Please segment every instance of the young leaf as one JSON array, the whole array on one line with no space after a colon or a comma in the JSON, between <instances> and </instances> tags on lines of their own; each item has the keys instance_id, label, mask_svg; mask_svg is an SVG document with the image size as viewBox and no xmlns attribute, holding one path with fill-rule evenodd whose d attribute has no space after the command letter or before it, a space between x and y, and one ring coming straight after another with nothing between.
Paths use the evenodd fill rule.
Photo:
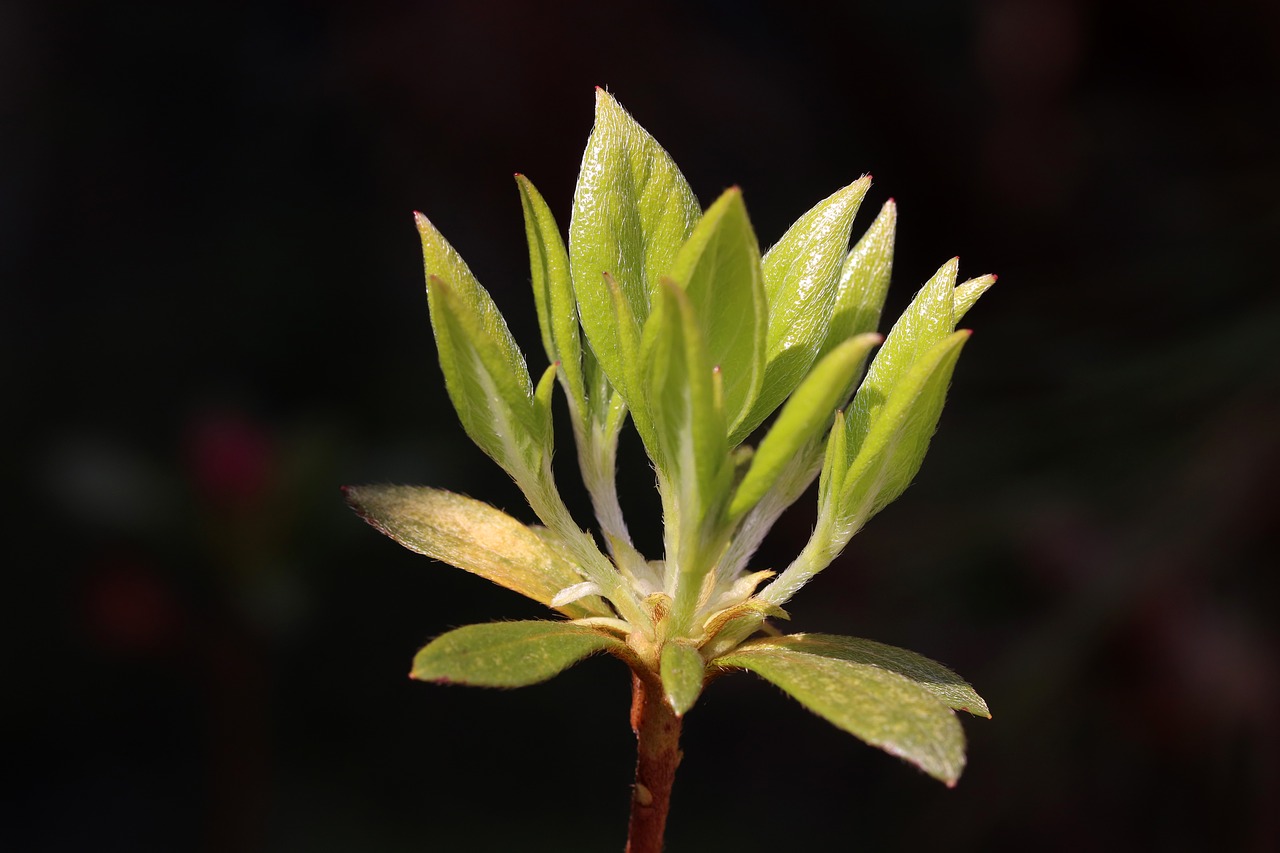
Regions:
<instances>
[{"instance_id":1,"label":"young leaf","mask_svg":"<svg viewBox=\"0 0 1280 853\"><path fill-rule=\"evenodd\" d=\"M637 329L643 326L660 276L667 274L678 250L688 237L701 213L697 199L666 151L605 91L597 88L595 124L587 144L574 197L569 240L569 255L581 324L605 373L616 387L624 388L619 331L603 273L611 273L625 296Z\"/></svg>"},{"instance_id":2,"label":"young leaf","mask_svg":"<svg viewBox=\"0 0 1280 853\"><path fill-rule=\"evenodd\" d=\"M894 325L868 370L866 378L859 389L847 414L852 448L856 447L874 419L876 413L906 373L922 355L951 333L955 329L954 298L958 260L953 258L942 266L920 290Z\"/></svg>"},{"instance_id":3,"label":"young leaf","mask_svg":"<svg viewBox=\"0 0 1280 853\"><path fill-rule=\"evenodd\" d=\"M728 190L709 207L676 257L670 276L684 287L702 324L711 360L721 370L724 418L731 430L750 410L759 392L764 376L767 310L759 248L739 188Z\"/></svg>"},{"instance_id":4,"label":"young leaf","mask_svg":"<svg viewBox=\"0 0 1280 853\"><path fill-rule=\"evenodd\" d=\"M906 675L868 663L809 653L799 644L788 645L785 638L751 641L712 661L717 666L746 668L776 685L814 713L870 744L908 761L949 786L955 785L964 767L964 733L949 707L933 692Z\"/></svg>"},{"instance_id":5,"label":"young leaf","mask_svg":"<svg viewBox=\"0 0 1280 853\"><path fill-rule=\"evenodd\" d=\"M961 350L971 334L968 330L961 330L944 339L926 353L893 386L887 401L879 408L865 437L849 436L849 446L858 448L845 480L840 501L842 523L855 529L904 491L918 471L941 413L950 379Z\"/></svg>"},{"instance_id":6,"label":"young leaf","mask_svg":"<svg viewBox=\"0 0 1280 853\"><path fill-rule=\"evenodd\" d=\"M802 216L764 257L762 264L769 315L766 339L766 371L761 393L751 413L730 436L734 445L744 438L795 389L813 363L826 337L833 310L854 216L870 184L870 177L864 177L824 200Z\"/></svg>"},{"instance_id":7,"label":"young leaf","mask_svg":"<svg viewBox=\"0 0 1280 853\"><path fill-rule=\"evenodd\" d=\"M466 432L478 446L519 480L539 467L551 425L534 404L532 386L525 360L489 294L481 287L463 261L425 217L418 213L416 217L423 245L431 319L447 390Z\"/></svg>"},{"instance_id":8,"label":"young leaf","mask_svg":"<svg viewBox=\"0 0 1280 853\"><path fill-rule=\"evenodd\" d=\"M666 643L663 647L660 663L660 674L667 700L677 715L682 716L693 706L703 687L706 665L696 647L684 641L674 640Z\"/></svg>"},{"instance_id":9,"label":"young leaf","mask_svg":"<svg viewBox=\"0 0 1280 853\"><path fill-rule=\"evenodd\" d=\"M920 467L943 406L948 384L961 349L971 333L964 329L949 336L924 355L894 387L888 401L876 408L876 417L865 437L856 435L846 424L845 453L854 457L843 477L827 476L840 483L838 494L830 484L823 490L818 522L805 549L758 597L776 604L784 604L813 576L827 567L865 522L904 491Z\"/></svg>"},{"instance_id":10,"label":"young leaf","mask_svg":"<svg viewBox=\"0 0 1280 853\"><path fill-rule=\"evenodd\" d=\"M344 488L346 500L369 524L407 548L482 577L548 606L560 591L584 580L569 562L534 530L488 504L440 489L390 485L371 485ZM588 598L555 608L572 617L608 614L608 609L598 598Z\"/></svg>"},{"instance_id":11,"label":"young leaf","mask_svg":"<svg viewBox=\"0 0 1280 853\"><path fill-rule=\"evenodd\" d=\"M844 476L848 468L847 433L843 411L837 411L827 441L819 481L818 501L820 509L825 506L832 500L832 496L840 493Z\"/></svg>"},{"instance_id":12,"label":"young leaf","mask_svg":"<svg viewBox=\"0 0 1280 853\"><path fill-rule=\"evenodd\" d=\"M958 324L961 319L990 287L996 283L997 275L990 274L968 280L958 285L955 290L954 299L954 322Z\"/></svg>"},{"instance_id":13,"label":"young leaf","mask_svg":"<svg viewBox=\"0 0 1280 853\"><path fill-rule=\"evenodd\" d=\"M451 631L437 638L416 654L410 676L416 680L487 687L521 687L545 681L592 654L625 646L620 640L591 627L551 621L519 621L471 625Z\"/></svg>"},{"instance_id":14,"label":"young leaf","mask_svg":"<svg viewBox=\"0 0 1280 853\"><path fill-rule=\"evenodd\" d=\"M568 394L578 410L585 410L586 402L576 301L574 295L567 253L555 219L543 198L525 176L517 174L516 179L520 193L530 257L530 263L535 302L544 348L550 361L560 362Z\"/></svg>"},{"instance_id":15,"label":"young leaf","mask_svg":"<svg viewBox=\"0 0 1280 853\"><path fill-rule=\"evenodd\" d=\"M735 492L729 510L729 519L739 519L762 498L774 484L786 466L812 438L829 425L836 407L847 393L869 350L882 339L878 334L868 333L844 342L818 363L791 396L754 453L750 468Z\"/></svg>"},{"instance_id":16,"label":"young leaf","mask_svg":"<svg viewBox=\"0 0 1280 853\"><path fill-rule=\"evenodd\" d=\"M856 335L877 330L891 275L896 222L896 207L893 200L888 200L870 227L846 257L841 273L829 329L821 351L823 355L847 339Z\"/></svg>"},{"instance_id":17,"label":"young leaf","mask_svg":"<svg viewBox=\"0 0 1280 853\"><path fill-rule=\"evenodd\" d=\"M681 494L682 508L692 512L699 520L720 490L731 470L722 413L714 404L713 370L699 323L686 293L669 279L662 282L641 346L647 406L651 416L656 444L649 453Z\"/></svg>"},{"instance_id":18,"label":"young leaf","mask_svg":"<svg viewBox=\"0 0 1280 853\"><path fill-rule=\"evenodd\" d=\"M985 701L980 697L969 683L947 667L913 651L865 639L837 635L800 633L768 639L765 643L771 648L783 648L814 655L877 667L907 678L932 693L950 708L989 719L991 714Z\"/></svg>"}]
</instances>

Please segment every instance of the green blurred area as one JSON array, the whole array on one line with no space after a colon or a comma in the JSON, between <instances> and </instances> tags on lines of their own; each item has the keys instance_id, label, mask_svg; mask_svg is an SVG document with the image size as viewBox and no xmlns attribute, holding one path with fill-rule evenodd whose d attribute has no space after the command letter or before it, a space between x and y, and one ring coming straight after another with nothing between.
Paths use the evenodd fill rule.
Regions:
<instances>
[{"instance_id":1,"label":"green blurred area","mask_svg":"<svg viewBox=\"0 0 1280 853\"><path fill-rule=\"evenodd\" d=\"M342 506L340 484L389 480L461 491L529 519L516 489L461 433L435 361L411 209L425 210L494 295L536 371L542 366L514 171L534 179L563 226L592 115L592 85L605 85L668 148L705 205L736 183L765 246L814 202L868 170L876 179L854 232L892 195L901 218L887 320L946 258L960 254L962 278L995 271L1001 280L964 321L973 327L933 449L913 487L855 538L843 557L790 604L791 629L859 635L921 651L966 675L990 703L994 720L968 720L970 767L954 791L847 737L748 675L716 682L689 716L669 836L671 850L921 850L940 839L954 850L1273 849L1280 845L1276 585L1280 312L1272 257L1280 229L1280 8L1248 0L1211 4L1053 0L893 3L299 3L9 3L0 10L1 375L8 398L11 570L3 649L5 762L18 786L0 805L0 849L39 851L601 850L622 848L633 756L625 668L595 659L545 685L511 693L433 688L405 678L414 651L429 638L462 623L542 616L533 603L397 548ZM652 475L632 434L623 440L623 500L640 546L659 557ZM767 541L756 564L779 569L803 546L814 517L806 497ZM570 504L587 519L564 430L558 469Z\"/></svg>"}]
</instances>

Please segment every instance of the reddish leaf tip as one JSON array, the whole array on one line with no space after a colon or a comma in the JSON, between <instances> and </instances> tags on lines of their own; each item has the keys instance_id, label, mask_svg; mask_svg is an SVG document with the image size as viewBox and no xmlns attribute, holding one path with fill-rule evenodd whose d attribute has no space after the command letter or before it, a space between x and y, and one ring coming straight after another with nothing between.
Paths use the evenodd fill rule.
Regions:
<instances>
[{"instance_id":1,"label":"reddish leaf tip","mask_svg":"<svg viewBox=\"0 0 1280 853\"><path fill-rule=\"evenodd\" d=\"M998 280L998 275L994 274L991 274L992 284L996 283Z\"/></svg>"}]
</instances>

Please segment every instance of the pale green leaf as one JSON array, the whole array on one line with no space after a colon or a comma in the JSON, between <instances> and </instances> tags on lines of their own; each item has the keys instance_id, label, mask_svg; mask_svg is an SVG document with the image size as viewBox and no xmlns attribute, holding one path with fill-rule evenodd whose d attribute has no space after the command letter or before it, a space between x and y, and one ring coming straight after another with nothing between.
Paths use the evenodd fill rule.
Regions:
<instances>
[{"instance_id":1,"label":"pale green leaf","mask_svg":"<svg viewBox=\"0 0 1280 853\"><path fill-rule=\"evenodd\" d=\"M439 637L418 652L414 659L411 677L416 680L487 687L521 687L545 681L592 654L611 649L621 649L625 645L618 639L592 627L552 621L518 621L471 625L451 631Z\"/></svg>"},{"instance_id":2,"label":"pale green leaf","mask_svg":"<svg viewBox=\"0 0 1280 853\"><path fill-rule=\"evenodd\" d=\"M935 693L904 674L870 663L811 653L784 638L753 640L712 661L716 666L745 668L773 683L816 714L868 743L905 760L952 787L963 770L965 743L963 731L953 712Z\"/></svg>"},{"instance_id":3,"label":"pale green leaf","mask_svg":"<svg viewBox=\"0 0 1280 853\"><path fill-rule=\"evenodd\" d=\"M858 446L880 408L905 374L921 356L950 334L955 329L954 298L958 260L953 258L942 266L920 290L896 322L872 362L847 414L851 449Z\"/></svg>"},{"instance_id":4,"label":"pale green leaf","mask_svg":"<svg viewBox=\"0 0 1280 853\"><path fill-rule=\"evenodd\" d=\"M530 181L524 175L516 175L520 193L530 258L531 277L540 329L544 348L550 361L560 363L568 393L578 409L584 409L586 401L577 310L570 273L569 260L559 229L547 204Z\"/></svg>"},{"instance_id":5,"label":"pale green leaf","mask_svg":"<svg viewBox=\"0 0 1280 853\"><path fill-rule=\"evenodd\" d=\"M848 392L870 349L882 340L878 334L867 333L842 343L818 363L791 396L752 456L751 466L734 494L729 511L730 520L736 520L753 507L773 486L789 462L797 456L814 437L827 428L834 416L835 409Z\"/></svg>"},{"instance_id":6,"label":"pale green leaf","mask_svg":"<svg viewBox=\"0 0 1280 853\"><path fill-rule=\"evenodd\" d=\"M945 338L922 356L891 388L887 402L875 409L875 417L864 437L849 436L849 449L858 448L846 477L840 502L841 523L856 529L905 490L919 469L943 408L947 388L957 360L971 332L961 330Z\"/></svg>"},{"instance_id":7,"label":"pale green leaf","mask_svg":"<svg viewBox=\"0 0 1280 853\"><path fill-rule=\"evenodd\" d=\"M829 329L821 353L824 354L850 337L877 330L891 275L896 223L896 207L893 200L888 200L871 226L846 257L842 269Z\"/></svg>"},{"instance_id":8,"label":"pale green leaf","mask_svg":"<svg viewBox=\"0 0 1280 853\"><path fill-rule=\"evenodd\" d=\"M569 561L542 536L537 528L530 528L488 504L458 494L434 488L390 485L349 486L344 490L347 501L369 524L409 549L477 575L549 606L554 597L562 590L584 580ZM608 614L608 608L597 598L588 598L555 608L572 617Z\"/></svg>"},{"instance_id":9,"label":"pale green leaf","mask_svg":"<svg viewBox=\"0 0 1280 853\"><path fill-rule=\"evenodd\" d=\"M731 471L722 412L716 407L712 366L699 323L686 293L674 282L664 279L645 330L641 348L647 403L657 445L649 453L677 488L684 506L699 516L713 501Z\"/></svg>"},{"instance_id":10,"label":"pale green leaf","mask_svg":"<svg viewBox=\"0 0 1280 853\"><path fill-rule=\"evenodd\" d=\"M739 188L729 189L709 207L674 261L670 276L684 287L703 327L711 360L720 370L725 419L731 429L748 414L759 392L764 376L767 311L759 248Z\"/></svg>"},{"instance_id":11,"label":"pale green leaf","mask_svg":"<svg viewBox=\"0 0 1280 853\"><path fill-rule=\"evenodd\" d=\"M533 389L525 360L496 305L454 249L422 214L415 215L423 250L431 320L448 392L468 436L515 477L538 466L551 425L534 404Z\"/></svg>"},{"instance_id":12,"label":"pale green leaf","mask_svg":"<svg viewBox=\"0 0 1280 853\"><path fill-rule=\"evenodd\" d=\"M827 441L819 481L819 508L824 507L836 496L840 494L844 477L848 469L847 431L843 412L837 410Z\"/></svg>"},{"instance_id":13,"label":"pale green leaf","mask_svg":"<svg viewBox=\"0 0 1280 853\"><path fill-rule=\"evenodd\" d=\"M517 365L503 344L503 340L465 298L439 278L432 276L428 281L430 313L447 390L463 426L469 437L523 486L541 466L551 434L549 412L536 405L526 367L521 356Z\"/></svg>"},{"instance_id":14,"label":"pale green leaf","mask_svg":"<svg viewBox=\"0 0 1280 853\"><path fill-rule=\"evenodd\" d=\"M706 666L697 648L692 644L679 640L672 640L664 644L660 660L660 674L667 701L678 716L682 716L694 705L703 687Z\"/></svg>"},{"instance_id":15,"label":"pale green leaf","mask_svg":"<svg viewBox=\"0 0 1280 853\"><path fill-rule=\"evenodd\" d=\"M825 340L834 309L854 216L870 184L870 177L864 177L822 201L801 217L765 255L762 263L769 317L766 338L766 371L762 389L750 416L741 423L731 436L731 444L742 440L790 394L808 372Z\"/></svg>"},{"instance_id":16,"label":"pale green leaf","mask_svg":"<svg viewBox=\"0 0 1280 853\"><path fill-rule=\"evenodd\" d=\"M964 711L978 717L990 718L991 714L986 703L967 681L943 664L909 650L865 639L836 635L813 633L800 633L764 640L770 648L784 648L808 654L876 667L905 677L932 693L953 710Z\"/></svg>"},{"instance_id":17,"label":"pale green leaf","mask_svg":"<svg viewBox=\"0 0 1280 853\"><path fill-rule=\"evenodd\" d=\"M595 122L585 150L575 193L569 235L569 255L581 324L600 364L615 386L623 389L621 343L615 312L602 274L608 272L615 278L628 302L637 330L644 325L660 276L668 274L676 255L702 213L696 197L666 151L605 91L597 88Z\"/></svg>"},{"instance_id":18,"label":"pale green leaf","mask_svg":"<svg viewBox=\"0 0 1280 853\"><path fill-rule=\"evenodd\" d=\"M968 280L956 286L954 297L954 322L958 324L962 318L973 306L978 300L997 280L997 275L990 274Z\"/></svg>"}]
</instances>

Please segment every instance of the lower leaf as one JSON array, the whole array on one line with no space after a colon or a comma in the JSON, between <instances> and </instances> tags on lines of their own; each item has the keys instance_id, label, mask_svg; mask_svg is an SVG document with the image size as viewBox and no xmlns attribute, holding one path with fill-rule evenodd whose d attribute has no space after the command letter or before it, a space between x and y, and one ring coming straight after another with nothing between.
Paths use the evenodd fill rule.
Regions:
<instances>
[{"instance_id":1,"label":"lower leaf","mask_svg":"<svg viewBox=\"0 0 1280 853\"><path fill-rule=\"evenodd\" d=\"M904 759L949 786L954 786L965 764L965 734L954 714L939 696L906 675L867 662L828 656L804 648L804 643L785 637L749 642L712 662L719 666L749 669L783 690L813 712L869 744Z\"/></svg>"},{"instance_id":2,"label":"lower leaf","mask_svg":"<svg viewBox=\"0 0 1280 853\"><path fill-rule=\"evenodd\" d=\"M437 638L416 654L410 677L416 680L487 687L521 687L548 680L586 657L601 651L625 647L624 643L616 638L590 627L560 622L538 620L479 624L456 629Z\"/></svg>"}]
</instances>

